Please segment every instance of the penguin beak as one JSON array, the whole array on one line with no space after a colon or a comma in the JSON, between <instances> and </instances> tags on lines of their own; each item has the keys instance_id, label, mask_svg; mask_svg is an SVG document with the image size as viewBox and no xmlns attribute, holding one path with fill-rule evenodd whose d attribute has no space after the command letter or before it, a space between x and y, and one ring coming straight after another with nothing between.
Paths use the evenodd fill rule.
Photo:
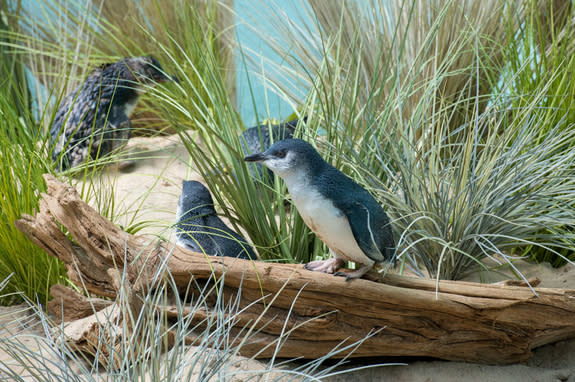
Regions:
<instances>
[{"instance_id":1,"label":"penguin beak","mask_svg":"<svg viewBox=\"0 0 575 382\"><path fill-rule=\"evenodd\" d=\"M258 154L253 154L245 157L244 160L244 161L249 162L260 162L266 160L266 157L264 153L256 153Z\"/></svg>"},{"instance_id":2,"label":"penguin beak","mask_svg":"<svg viewBox=\"0 0 575 382\"><path fill-rule=\"evenodd\" d=\"M174 82L179 83L179 79L175 76L162 73L160 76L156 76L154 79L155 81L159 83Z\"/></svg>"}]
</instances>

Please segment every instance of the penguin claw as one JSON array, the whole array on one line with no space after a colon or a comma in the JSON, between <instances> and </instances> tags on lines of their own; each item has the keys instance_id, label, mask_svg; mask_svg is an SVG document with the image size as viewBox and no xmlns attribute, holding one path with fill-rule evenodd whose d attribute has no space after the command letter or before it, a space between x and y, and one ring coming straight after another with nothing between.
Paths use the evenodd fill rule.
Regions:
<instances>
[{"instance_id":1,"label":"penguin claw","mask_svg":"<svg viewBox=\"0 0 575 382\"><path fill-rule=\"evenodd\" d=\"M335 275L340 276L345 276L347 282L348 281L354 279L358 279L360 278L366 273L374 267L371 265L366 265L354 271L348 272L336 272Z\"/></svg>"},{"instance_id":2,"label":"penguin claw","mask_svg":"<svg viewBox=\"0 0 575 382\"><path fill-rule=\"evenodd\" d=\"M349 273L343 272L335 272L334 275L335 276L345 277L345 280L346 282L351 280L354 279L347 274Z\"/></svg>"}]
</instances>

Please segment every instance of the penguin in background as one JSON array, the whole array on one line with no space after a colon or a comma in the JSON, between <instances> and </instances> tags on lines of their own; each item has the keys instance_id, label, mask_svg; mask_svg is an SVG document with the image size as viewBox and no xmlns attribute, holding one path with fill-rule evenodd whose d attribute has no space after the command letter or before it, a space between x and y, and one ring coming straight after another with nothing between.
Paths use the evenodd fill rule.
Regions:
<instances>
[{"instance_id":1,"label":"penguin in background","mask_svg":"<svg viewBox=\"0 0 575 382\"><path fill-rule=\"evenodd\" d=\"M130 117L140 97L148 87L160 83L177 80L176 78L165 73L156 58L152 56L125 58L117 62L104 64L92 71L80 86L63 99L57 111L50 130L50 142L52 149L52 157L58 171L63 171L79 165L90 159L101 157L123 146L131 136L132 128Z\"/></svg>"},{"instance_id":2,"label":"penguin in background","mask_svg":"<svg viewBox=\"0 0 575 382\"><path fill-rule=\"evenodd\" d=\"M258 260L252 248L244 238L231 229L217 216L212 197L208 189L201 183L197 181L183 180L182 191L178 203L175 228L176 234L176 245L198 252L203 252L209 255L234 257Z\"/></svg>"},{"instance_id":3,"label":"penguin in background","mask_svg":"<svg viewBox=\"0 0 575 382\"><path fill-rule=\"evenodd\" d=\"M272 125L264 124L251 127L245 130L240 136L240 142L245 156L265 151L275 142L285 139L289 139L293 138L296 128L299 123L307 123L307 116L300 119L296 119L283 123ZM273 171L264 169L262 165L255 162L249 166L249 171L252 177L261 179L267 185L273 184Z\"/></svg>"}]
</instances>

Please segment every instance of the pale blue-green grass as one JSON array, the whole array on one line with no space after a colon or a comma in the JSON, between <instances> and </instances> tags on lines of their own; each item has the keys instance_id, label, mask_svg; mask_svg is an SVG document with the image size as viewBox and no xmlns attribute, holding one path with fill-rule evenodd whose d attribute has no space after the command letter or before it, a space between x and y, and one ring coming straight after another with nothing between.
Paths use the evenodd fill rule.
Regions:
<instances>
[{"instance_id":1,"label":"pale blue-green grass","mask_svg":"<svg viewBox=\"0 0 575 382\"><path fill-rule=\"evenodd\" d=\"M537 89L517 95L506 91L515 81L532 75L525 65L509 69L508 56L520 54L516 48L526 36L524 28L532 13L544 11L527 4L511 4L496 0L486 4L447 2L436 7L421 1L385 2L374 0L364 6L312 1L310 7L301 6L306 13L294 19L283 13L279 5L259 8L264 15L277 18L280 39L268 39L273 48L284 53L283 67L290 65L293 70L281 72L274 84L287 98L303 102L302 109L311 115L311 123L303 133L308 140L314 140L324 157L373 192L392 218L401 268L409 264L416 272L439 278L457 278L488 256L513 268L514 254L521 255L527 248L538 247L555 254L573 247L573 234L564 228L573 225L572 152L569 148L573 139L565 108L547 107L541 102L549 99L570 104L571 92L557 87L554 81L540 82ZM282 74L308 86L308 92L305 101L288 86L282 86ZM564 76L570 71L566 68L546 74L564 87L569 84ZM559 61L570 44L564 43L554 57ZM306 18L312 20L311 28L298 22Z\"/></svg>"},{"instance_id":2,"label":"pale blue-green grass","mask_svg":"<svg viewBox=\"0 0 575 382\"><path fill-rule=\"evenodd\" d=\"M187 291L179 291L166 269L160 269L151 281L155 288L133 297L123 275L120 282L124 285L113 302L119 307L124 322L118 326L114 317L100 315L98 323L104 329L92 355L78 352L66 340L62 325L55 325L43 311L33 304L23 305L20 314L27 318L14 321L2 316L4 324L1 330L0 349L4 354L0 363L0 375L4 380L23 381L32 378L37 381L64 381L139 380L147 378L156 381L208 380L229 381L319 381L330 376L350 373L368 366L350 367L347 355L339 361L326 363L329 358L341 357L342 352L352 352L375 332L356 342L343 343L318 359L309 361L277 359L276 355L257 364L239 356L242 346L257 335L259 318L238 332L231 329L237 324L242 310L239 297L225 299L222 286L225 280L225 275L217 282L210 282L203 286L191 283ZM291 329L283 331L276 341L269 344L278 355L283 343L290 337ZM176 316L168 319L161 313L164 306L175 306ZM131 311L129 300L137 298L142 308L137 312ZM273 305L275 297L269 295L262 314ZM368 367L385 366L379 363ZM169 341L173 346L166 348Z\"/></svg>"}]
</instances>

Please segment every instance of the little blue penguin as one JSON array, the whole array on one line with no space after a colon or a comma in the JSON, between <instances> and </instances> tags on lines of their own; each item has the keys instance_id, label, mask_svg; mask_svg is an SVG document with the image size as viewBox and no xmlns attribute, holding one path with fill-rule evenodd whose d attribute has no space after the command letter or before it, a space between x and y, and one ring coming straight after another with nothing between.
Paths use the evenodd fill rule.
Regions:
<instances>
[{"instance_id":1,"label":"little blue penguin","mask_svg":"<svg viewBox=\"0 0 575 382\"><path fill-rule=\"evenodd\" d=\"M217 216L212 197L208 189L201 183L197 181L184 180L177 208L175 231L178 245L197 252L203 252L209 255L235 257L256 260L257 257L245 239L232 230Z\"/></svg>"},{"instance_id":2,"label":"little blue penguin","mask_svg":"<svg viewBox=\"0 0 575 382\"><path fill-rule=\"evenodd\" d=\"M58 108L50 130L53 160L56 164L57 170L62 171L81 164L90 158L95 159L111 152L124 145L131 136L132 126L129 118L146 86L177 79L164 73L158 61L152 56L125 58L117 62L104 64L92 71L81 85L64 99Z\"/></svg>"},{"instance_id":3,"label":"little blue penguin","mask_svg":"<svg viewBox=\"0 0 575 382\"><path fill-rule=\"evenodd\" d=\"M275 142L280 140L293 138L295 130L299 121L298 118L284 123L273 125L264 124L247 128L240 136L240 140L244 155L247 155L264 152ZM250 174L254 177L258 177L267 184L271 184L273 180L273 174L269 169L265 174L260 164L255 164L249 167ZM301 122L306 123L308 117L304 117Z\"/></svg>"},{"instance_id":4,"label":"little blue penguin","mask_svg":"<svg viewBox=\"0 0 575 382\"><path fill-rule=\"evenodd\" d=\"M377 263L388 263L395 265L395 245L389 219L383 209L369 192L324 160L312 145L300 139L287 139L274 143L267 151L245 157L246 162L260 162L284 180L295 206L307 225L328 247L333 256L331 259L314 261L306 264L306 269L343 276L348 280L361 277ZM346 273L336 271L347 261L352 261L362 266L358 270Z\"/></svg>"}]
</instances>

